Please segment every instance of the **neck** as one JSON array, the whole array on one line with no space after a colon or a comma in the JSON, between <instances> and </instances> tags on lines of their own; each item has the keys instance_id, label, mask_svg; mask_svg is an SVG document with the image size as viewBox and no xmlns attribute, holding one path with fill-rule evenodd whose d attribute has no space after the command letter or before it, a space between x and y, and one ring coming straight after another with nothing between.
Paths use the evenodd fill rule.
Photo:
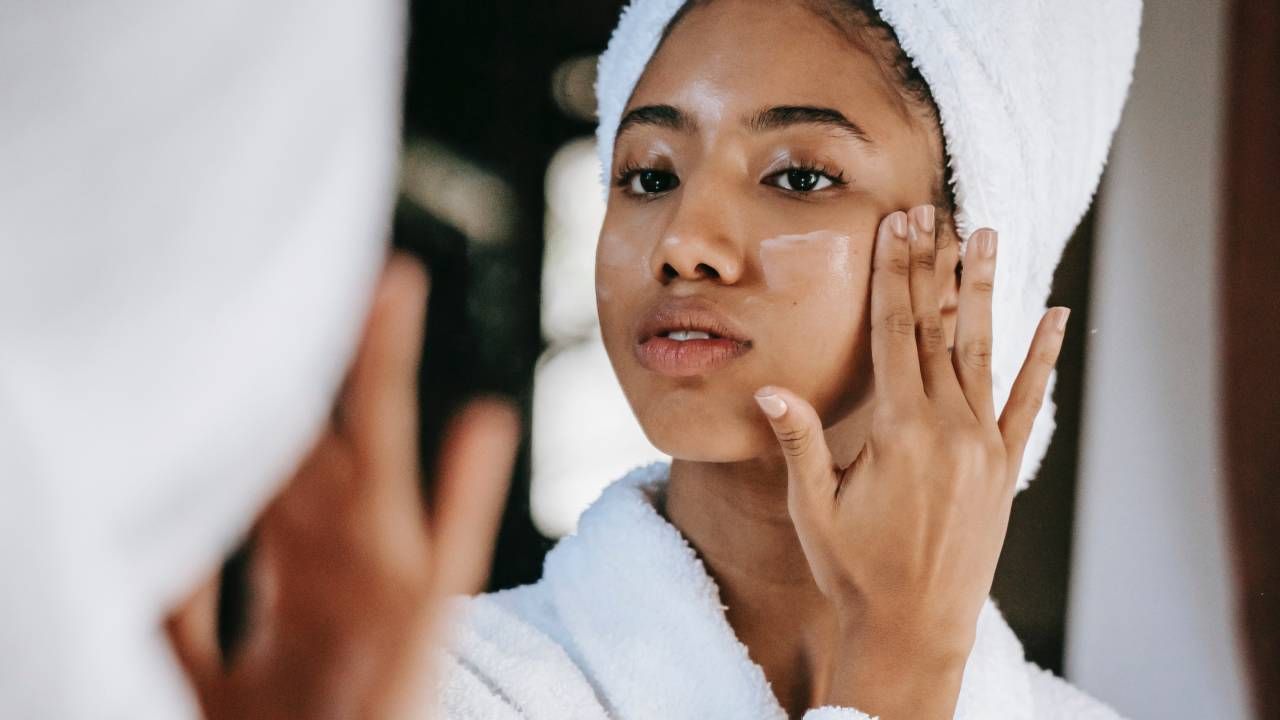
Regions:
<instances>
[{"instance_id":1,"label":"neck","mask_svg":"<svg viewBox=\"0 0 1280 720\"><path fill-rule=\"evenodd\" d=\"M790 717L798 717L826 696L827 670L836 649L831 642L838 635L834 611L816 585L787 507L787 470L780 452L760 458L736 463L711 463L676 460L672 462L664 514L698 553L720 591L729 623L755 662L761 665L779 701ZM858 452L869 428L869 403L863 402L825 432L836 465L845 466Z\"/></svg>"},{"instance_id":2,"label":"neck","mask_svg":"<svg viewBox=\"0 0 1280 720\"><path fill-rule=\"evenodd\" d=\"M729 622L755 662L761 665L781 705L795 718L825 694L825 671L833 650L829 640L835 636L835 619L829 604L816 586L787 509L787 478L785 466L781 458L726 464L673 461L666 499L666 515L696 550L719 588Z\"/></svg>"}]
</instances>

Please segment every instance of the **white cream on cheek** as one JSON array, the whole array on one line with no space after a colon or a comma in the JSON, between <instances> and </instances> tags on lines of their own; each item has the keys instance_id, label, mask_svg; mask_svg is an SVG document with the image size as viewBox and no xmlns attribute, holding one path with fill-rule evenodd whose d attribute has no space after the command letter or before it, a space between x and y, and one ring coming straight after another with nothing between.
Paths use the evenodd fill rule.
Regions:
<instances>
[{"instance_id":1,"label":"white cream on cheek","mask_svg":"<svg viewBox=\"0 0 1280 720\"><path fill-rule=\"evenodd\" d=\"M798 299L811 296L826 298L850 296L855 279L853 258L858 252L850 235L836 231L821 230L803 234L781 235L761 241L758 247L758 264L768 296ZM624 238L613 235L604 235L598 245L596 288L599 303L609 303L613 292L604 277L613 274L615 281L619 272L648 274L649 256L639 244L626 242ZM755 305L760 298L748 296L745 305ZM679 242L672 237L666 242Z\"/></svg>"},{"instance_id":2,"label":"white cream on cheek","mask_svg":"<svg viewBox=\"0 0 1280 720\"><path fill-rule=\"evenodd\" d=\"M618 273L640 273L642 278L648 274L649 256L637 243L628 243L625 238L614 234L603 234L597 245L596 295L598 304L607 304L612 300L613 290L609 284L611 275L614 281L623 276Z\"/></svg>"},{"instance_id":3,"label":"white cream on cheek","mask_svg":"<svg viewBox=\"0 0 1280 720\"><path fill-rule=\"evenodd\" d=\"M807 296L816 294L825 297L846 296L851 293L854 281L853 258L857 251L849 235L835 231L820 230L803 234L783 235L763 240L759 244L758 261L765 287L771 295Z\"/></svg>"}]
</instances>

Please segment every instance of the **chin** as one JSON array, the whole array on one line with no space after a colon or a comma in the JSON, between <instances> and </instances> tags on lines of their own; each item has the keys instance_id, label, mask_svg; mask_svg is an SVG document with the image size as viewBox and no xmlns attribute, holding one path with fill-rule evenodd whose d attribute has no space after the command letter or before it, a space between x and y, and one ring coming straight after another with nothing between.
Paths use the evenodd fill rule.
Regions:
<instances>
[{"instance_id":1,"label":"chin","mask_svg":"<svg viewBox=\"0 0 1280 720\"><path fill-rule=\"evenodd\" d=\"M644 408L635 408L637 417L648 440L659 450L675 459L687 461L720 463L741 462L764 456L776 448L777 442L767 422L747 393L748 403L718 403L700 399L672 397L649 401Z\"/></svg>"}]
</instances>

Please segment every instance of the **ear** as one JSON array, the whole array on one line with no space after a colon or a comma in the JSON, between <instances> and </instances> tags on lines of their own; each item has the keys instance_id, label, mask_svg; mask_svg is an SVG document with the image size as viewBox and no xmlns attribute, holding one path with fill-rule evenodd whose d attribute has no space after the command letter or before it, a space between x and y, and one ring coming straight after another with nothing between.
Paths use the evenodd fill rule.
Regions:
<instances>
[{"instance_id":1,"label":"ear","mask_svg":"<svg viewBox=\"0 0 1280 720\"><path fill-rule=\"evenodd\" d=\"M954 344L957 315L960 273L959 238L951 216L939 213L936 241L935 279L943 327L949 348Z\"/></svg>"}]
</instances>

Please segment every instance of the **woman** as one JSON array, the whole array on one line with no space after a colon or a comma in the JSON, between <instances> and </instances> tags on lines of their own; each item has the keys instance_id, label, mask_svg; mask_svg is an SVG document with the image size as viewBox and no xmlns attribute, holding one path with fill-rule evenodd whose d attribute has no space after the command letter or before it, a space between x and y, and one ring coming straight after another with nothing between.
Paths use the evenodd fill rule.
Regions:
<instances>
[{"instance_id":1,"label":"woman","mask_svg":"<svg viewBox=\"0 0 1280 720\"><path fill-rule=\"evenodd\" d=\"M335 422L259 528L263 607L243 647L224 663L212 648L210 599L198 595L169 628L210 717L420 716L424 659L433 660L444 717L452 718L1109 718L1115 713L1026 661L1016 638L987 598L1014 494L1040 461L1052 427L1046 395L1068 316L1064 307L1043 312L1054 264L1096 187L1136 52L1137 3L1075 4L991 0L963 5L843 0L636 0L625 13L600 66L600 148L610 190L597 256L597 296L603 339L624 391L649 438L675 460L636 471L611 486L549 555L539 583L456 602L449 652L424 655L441 593L476 585L491 529L514 429L500 408L478 406L446 447L443 492L426 533L413 496L416 462L411 397L423 279L401 261L389 267Z\"/></svg>"},{"instance_id":2,"label":"woman","mask_svg":"<svg viewBox=\"0 0 1280 720\"><path fill-rule=\"evenodd\" d=\"M823 1L639 1L627 10L600 67L601 153L611 183L597 258L597 297L604 343L626 395L647 435L674 462L637 471L610 487L548 557L541 582L464 602L442 689L447 717L540 718L774 718L1115 717L1112 711L1024 661L1020 645L987 597L1018 481L1038 464L1051 428L1039 416L1066 325L1066 308L1042 309L1054 263L1095 187L1127 85L1136 39L1136 4L1051 12L996 2L925 12L914 4ZM1001 224L1005 241L977 223Z\"/></svg>"}]
</instances>

